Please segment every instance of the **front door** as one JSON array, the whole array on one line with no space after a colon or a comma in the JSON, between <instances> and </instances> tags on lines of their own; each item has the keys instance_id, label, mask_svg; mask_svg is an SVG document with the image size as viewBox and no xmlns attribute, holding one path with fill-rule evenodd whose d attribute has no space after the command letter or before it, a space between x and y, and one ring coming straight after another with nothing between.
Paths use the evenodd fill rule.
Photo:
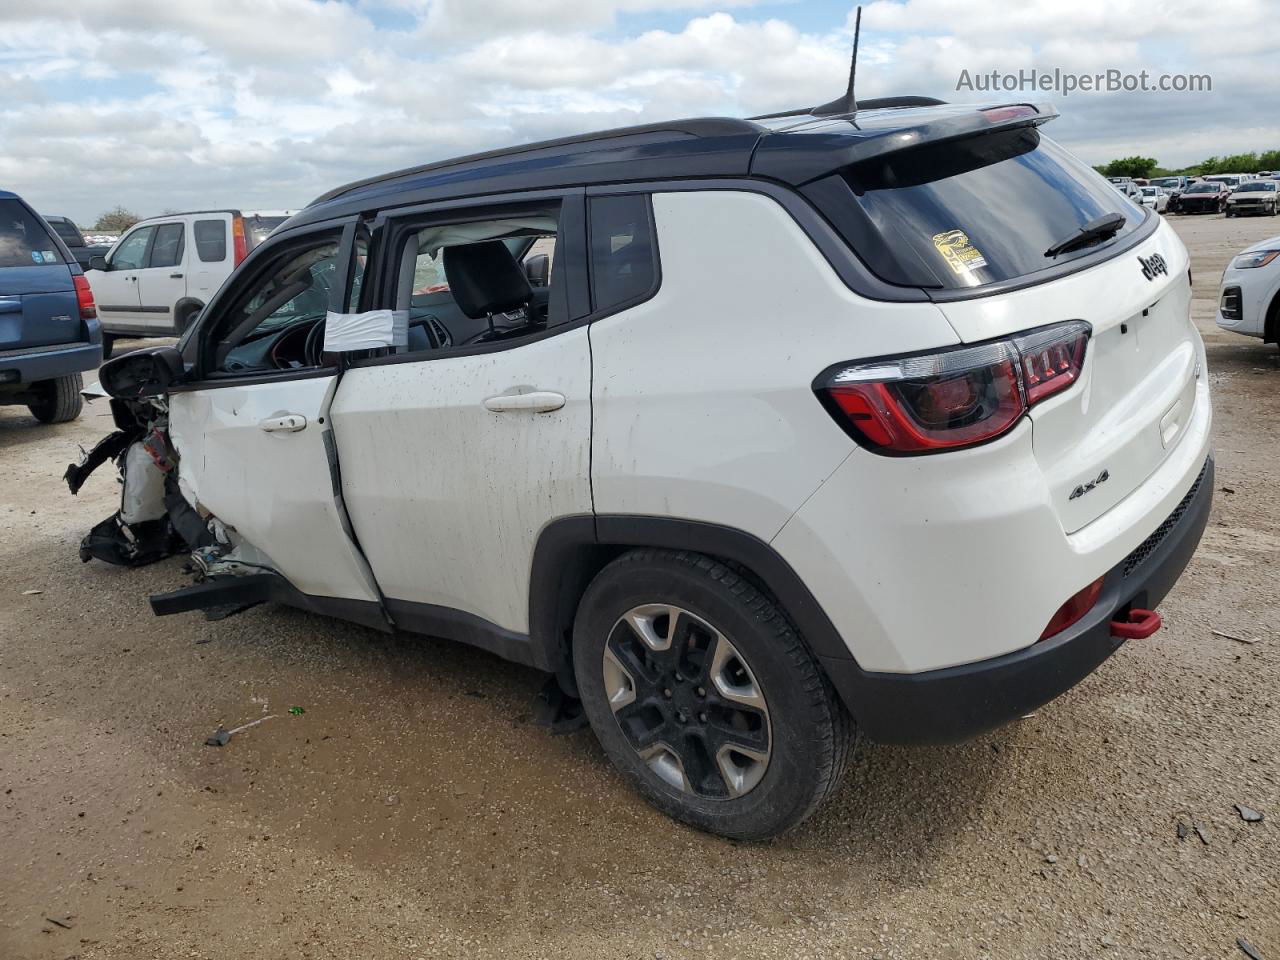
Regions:
<instances>
[{"instance_id":1,"label":"front door","mask_svg":"<svg viewBox=\"0 0 1280 960\"><path fill-rule=\"evenodd\" d=\"M491 647L480 636L528 633L529 580L534 545L543 526L560 516L592 513L589 473L591 364L587 327L571 323L572 251L581 249L580 197L568 195L512 208L485 208L387 224L380 262L390 265L364 302L410 311L409 347L396 355L359 360L344 375L332 408L345 499L353 526L397 624L408 629L464 637ZM549 285L543 284L542 261L522 262L545 253L552 256ZM519 658L517 651L498 645L498 652Z\"/></svg>"},{"instance_id":2,"label":"front door","mask_svg":"<svg viewBox=\"0 0 1280 960\"><path fill-rule=\"evenodd\" d=\"M146 264L138 273L139 308L143 325L162 335L178 332L174 330L174 305L186 295L184 264L186 256L185 224L181 221L157 223Z\"/></svg>"},{"instance_id":3,"label":"front door","mask_svg":"<svg viewBox=\"0 0 1280 960\"><path fill-rule=\"evenodd\" d=\"M104 271L91 270L87 274L104 327L109 332L140 332L140 303L137 278L139 272L144 265L155 228L149 225L136 228L124 236L107 255L108 269Z\"/></svg>"},{"instance_id":4,"label":"front door","mask_svg":"<svg viewBox=\"0 0 1280 960\"><path fill-rule=\"evenodd\" d=\"M303 594L332 601L328 609L355 619L373 620L380 600L368 567L348 534L336 493L337 470L329 408L337 381L336 370L320 352L326 310L344 311L351 267L340 229L333 228L282 240L262 250L242 283L217 298L202 315L195 336L200 348L198 380L170 394L170 435L179 454L179 481L186 499L219 519L236 541L249 544L254 562L280 573Z\"/></svg>"}]
</instances>

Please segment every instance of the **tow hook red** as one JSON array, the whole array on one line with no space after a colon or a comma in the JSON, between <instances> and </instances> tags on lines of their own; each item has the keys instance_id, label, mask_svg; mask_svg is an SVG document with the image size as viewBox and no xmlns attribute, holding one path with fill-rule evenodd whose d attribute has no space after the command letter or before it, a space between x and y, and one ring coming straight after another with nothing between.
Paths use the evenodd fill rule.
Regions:
<instances>
[{"instance_id":1,"label":"tow hook red","mask_svg":"<svg viewBox=\"0 0 1280 960\"><path fill-rule=\"evenodd\" d=\"M1111 620L1110 625L1110 632L1113 637L1129 639L1144 639L1150 637L1162 627L1162 619L1159 613L1155 611L1135 608L1128 611L1127 620Z\"/></svg>"}]
</instances>

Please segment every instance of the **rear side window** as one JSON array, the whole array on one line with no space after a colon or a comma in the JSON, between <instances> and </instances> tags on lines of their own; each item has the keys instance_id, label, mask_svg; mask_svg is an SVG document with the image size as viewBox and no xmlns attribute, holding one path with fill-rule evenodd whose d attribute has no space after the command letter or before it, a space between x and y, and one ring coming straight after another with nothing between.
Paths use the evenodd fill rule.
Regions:
<instances>
[{"instance_id":1,"label":"rear side window","mask_svg":"<svg viewBox=\"0 0 1280 960\"><path fill-rule=\"evenodd\" d=\"M0 200L0 267L12 267L62 263L63 259L43 222L16 200Z\"/></svg>"},{"instance_id":2,"label":"rear side window","mask_svg":"<svg viewBox=\"0 0 1280 960\"><path fill-rule=\"evenodd\" d=\"M182 261L184 246L184 225L180 223L160 224L157 229L149 260L149 267L170 267L179 265Z\"/></svg>"},{"instance_id":3,"label":"rear side window","mask_svg":"<svg viewBox=\"0 0 1280 960\"><path fill-rule=\"evenodd\" d=\"M1051 257L1045 251L1076 233L1082 226L1103 215L1117 213L1126 219L1116 239L1134 231L1145 217L1143 209L1034 128L1018 128L950 142L924 144L851 165L842 172L848 191L824 190L818 204L873 270L891 283L948 288L970 288L1026 276L1094 253L1090 245Z\"/></svg>"},{"instance_id":4,"label":"rear side window","mask_svg":"<svg viewBox=\"0 0 1280 960\"><path fill-rule=\"evenodd\" d=\"M656 253L647 195L634 195L595 197L590 200L589 220L591 283L595 311L614 309L643 299L651 293L656 279Z\"/></svg>"},{"instance_id":5,"label":"rear side window","mask_svg":"<svg viewBox=\"0 0 1280 960\"><path fill-rule=\"evenodd\" d=\"M45 220L66 244L71 247L84 246L84 240L77 227L67 219L58 219L50 220Z\"/></svg>"},{"instance_id":6,"label":"rear side window","mask_svg":"<svg viewBox=\"0 0 1280 960\"><path fill-rule=\"evenodd\" d=\"M203 262L220 262L226 259L227 241L227 226L226 221L219 219L213 220L196 220L193 225L193 233L199 259Z\"/></svg>"}]
</instances>

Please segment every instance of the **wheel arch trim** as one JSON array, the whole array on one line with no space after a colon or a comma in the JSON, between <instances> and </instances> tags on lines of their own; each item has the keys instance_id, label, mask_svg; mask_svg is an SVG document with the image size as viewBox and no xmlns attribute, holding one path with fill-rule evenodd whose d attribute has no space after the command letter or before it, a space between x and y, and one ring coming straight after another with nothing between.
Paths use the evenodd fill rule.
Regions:
<instances>
[{"instance_id":1,"label":"wheel arch trim","mask_svg":"<svg viewBox=\"0 0 1280 960\"><path fill-rule=\"evenodd\" d=\"M543 527L534 550L530 579L529 631L531 640L551 662L568 664L568 635L578 603L595 573L622 551L639 548L661 548L697 552L742 566L777 600L816 655L824 658L854 661L854 657L827 614L793 568L769 543L743 530L703 521L639 515L585 515L560 518Z\"/></svg>"}]
</instances>

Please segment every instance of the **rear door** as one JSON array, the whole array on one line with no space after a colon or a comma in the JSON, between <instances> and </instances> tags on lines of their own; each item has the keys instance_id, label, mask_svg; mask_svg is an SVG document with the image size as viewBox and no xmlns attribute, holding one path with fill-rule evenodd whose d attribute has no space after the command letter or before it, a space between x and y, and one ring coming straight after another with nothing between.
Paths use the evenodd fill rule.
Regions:
<instances>
[{"instance_id":1,"label":"rear door","mask_svg":"<svg viewBox=\"0 0 1280 960\"><path fill-rule=\"evenodd\" d=\"M185 271L188 295L207 304L233 270L233 248L231 240L232 215L228 213L199 214L191 219L191 248L188 252Z\"/></svg>"},{"instance_id":2,"label":"rear door","mask_svg":"<svg viewBox=\"0 0 1280 960\"><path fill-rule=\"evenodd\" d=\"M424 212L391 220L380 228L387 238L380 247L388 270L365 303L410 310L409 347L399 354L357 361L344 375L332 409L346 502L354 528L397 624L426 633L473 623L480 646L500 630L527 634L530 574L534 547L541 528L557 517L590 514L591 361L587 327L573 318L586 312L581 191L509 207L498 205ZM545 301L526 281L511 246L498 240L538 237L554 247ZM454 268L470 251L486 255L466 268ZM503 655L520 660L518 649L502 647Z\"/></svg>"},{"instance_id":3,"label":"rear door","mask_svg":"<svg viewBox=\"0 0 1280 960\"><path fill-rule=\"evenodd\" d=\"M156 223L144 267L137 271L137 285L139 296L139 312L143 326L159 334L173 333L175 304L186 295L185 267L186 249L186 224L181 220Z\"/></svg>"},{"instance_id":4,"label":"rear door","mask_svg":"<svg viewBox=\"0 0 1280 960\"><path fill-rule=\"evenodd\" d=\"M154 229L150 224L133 228L121 238L106 256L108 269L104 271L93 270L87 273L104 327L109 332L120 330L137 332L142 330L138 284L138 274L145 264Z\"/></svg>"},{"instance_id":5,"label":"rear door","mask_svg":"<svg viewBox=\"0 0 1280 960\"><path fill-rule=\"evenodd\" d=\"M44 222L18 199L0 199L0 351L67 343L81 340L79 310L70 270Z\"/></svg>"}]
</instances>

